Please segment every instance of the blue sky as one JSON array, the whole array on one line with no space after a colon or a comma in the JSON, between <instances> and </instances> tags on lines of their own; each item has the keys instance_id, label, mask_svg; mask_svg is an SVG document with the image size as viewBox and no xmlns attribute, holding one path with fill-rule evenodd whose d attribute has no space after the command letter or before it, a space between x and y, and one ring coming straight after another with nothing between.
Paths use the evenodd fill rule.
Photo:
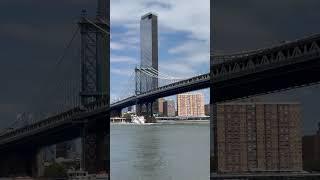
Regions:
<instances>
[{"instance_id":1,"label":"blue sky","mask_svg":"<svg viewBox=\"0 0 320 180\"><path fill-rule=\"evenodd\" d=\"M111 100L124 97L130 92L134 93L134 81L133 74L135 66L140 63L140 32L139 25L141 16L149 12L152 12L158 15L159 63L159 71L166 74L177 77L188 77L209 72L209 38L210 30L209 21L210 17L209 0L192 1L180 0L172 0L164 2L159 0L111 0L111 64ZM208 90L204 90L206 102L210 101L209 100Z\"/></svg>"}]
</instances>

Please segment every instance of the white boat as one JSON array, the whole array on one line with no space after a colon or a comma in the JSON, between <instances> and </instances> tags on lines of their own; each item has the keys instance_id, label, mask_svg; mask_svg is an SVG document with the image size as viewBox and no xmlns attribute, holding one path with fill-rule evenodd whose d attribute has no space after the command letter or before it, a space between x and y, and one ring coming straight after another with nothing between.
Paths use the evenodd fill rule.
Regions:
<instances>
[{"instance_id":1,"label":"white boat","mask_svg":"<svg viewBox=\"0 0 320 180\"><path fill-rule=\"evenodd\" d=\"M131 115L131 117L132 123L137 124L145 124L145 120L146 121L144 117L144 116Z\"/></svg>"}]
</instances>

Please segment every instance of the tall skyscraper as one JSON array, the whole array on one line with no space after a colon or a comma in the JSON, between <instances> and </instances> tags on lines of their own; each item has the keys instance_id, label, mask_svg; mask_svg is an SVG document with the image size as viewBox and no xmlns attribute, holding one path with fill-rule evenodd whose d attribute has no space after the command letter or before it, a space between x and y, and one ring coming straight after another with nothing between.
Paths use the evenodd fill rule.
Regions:
<instances>
[{"instance_id":1,"label":"tall skyscraper","mask_svg":"<svg viewBox=\"0 0 320 180\"><path fill-rule=\"evenodd\" d=\"M179 94L178 93L177 98L178 116L204 116L204 98L203 94L199 93L191 94L185 93L187 94Z\"/></svg>"},{"instance_id":2,"label":"tall skyscraper","mask_svg":"<svg viewBox=\"0 0 320 180\"><path fill-rule=\"evenodd\" d=\"M262 171L302 171L301 124L300 104L296 103L226 103L217 105L217 122L218 166L218 172L223 173L236 173Z\"/></svg>"},{"instance_id":3,"label":"tall skyscraper","mask_svg":"<svg viewBox=\"0 0 320 180\"><path fill-rule=\"evenodd\" d=\"M175 116L175 102L172 100L167 100L163 102L163 115L168 117L172 117Z\"/></svg>"},{"instance_id":4,"label":"tall skyscraper","mask_svg":"<svg viewBox=\"0 0 320 180\"><path fill-rule=\"evenodd\" d=\"M140 42L141 50L140 54L141 58L141 62L140 67L143 68L152 68L151 72L158 71L158 22L157 17L156 15L152 13L147 13L149 14L146 14L141 17L140 26ZM143 73L140 73L140 84L139 91L141 92L145 92L154 89L158 87L158 83L157 74L156 77L151 77ZM153 107L152 108L154 113L158 113L159 115L159 106L157 101L153 103Z\"/></svg>"},{"instance_id":5,"label":"tall skyscraper","mask_svg":"<svg viewBox=\"0 0 320 180\"><path fill-rule=\"evenodd\" d=\"M140 26L140 34L141 56L141 62L140 66L143 68L154 68L152 69L158 70L158 30L157 17L155 14L149 13L141 17ZM143 92L148 91L150 90L158 87L158 82L157 78L151 77L144 74L141 74L140 79L140 91Z\"/></svg>"}]
</instances>

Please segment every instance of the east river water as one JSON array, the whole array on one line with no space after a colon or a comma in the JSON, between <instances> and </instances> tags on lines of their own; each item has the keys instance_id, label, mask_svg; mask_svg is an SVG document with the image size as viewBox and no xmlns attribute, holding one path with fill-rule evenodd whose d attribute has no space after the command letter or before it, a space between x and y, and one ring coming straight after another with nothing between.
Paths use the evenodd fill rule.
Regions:
<instances>
[{"instance_id":1,"label":"east river water","mask_svg":"<svg viewBox=\"0 0 320 180\"><path fill-rule=\"evenodd\" d=\"M209 141L210 137L209 124L191 124L153 125L127 125L113 124L111 127L111 150L110 154L111 158L111 179L114 180L209 180Z\"/></svg>"}]
</instances>

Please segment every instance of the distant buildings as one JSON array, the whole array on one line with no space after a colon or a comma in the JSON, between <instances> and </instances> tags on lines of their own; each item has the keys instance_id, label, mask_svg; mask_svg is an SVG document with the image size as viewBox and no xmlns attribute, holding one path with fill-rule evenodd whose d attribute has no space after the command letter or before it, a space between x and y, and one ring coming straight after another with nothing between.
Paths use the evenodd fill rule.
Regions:
<instances>
[{"instance_id":1,"label":"distant buildings","mask_svg":"<svg viewBox=\"0 0 320 180\"><path fill-rule=\"evenodd\" d=\"M302 159L300 109L300 105L296 103L226 103L217 105L217 132L218 154L218 172L223 173L236 173L264 171L302 171Z\"/></svg>"},{"instance_id":2,"label":"distant buildings","mask_svg":"<svg viewBox=\"0 0 320 180\"><path fill-rule=\"evenodd\" d=\"M167 117L174 117L176 115L175 110L175 102L172 100L167 100L163 102L163 115Z\"/></svg>"},{"instance_id":3,"label":"distant buildings","mask_svg":"<svg viewBox=\"0 0 320 180\"><path fill-rule=\"evenodd\" d=\"M304 170L315 171L320 171L320 122L318 125L318 129L317 134L313 135L303 136L302 141L303 162L303 166Z\"/></svg>"},{"instance_id":4,"label":"distant buildings","mask_svg":"<svg viewBox=\"0 0 320 180\"><path fill-rule=\"evenodd\" d=\"M158 101L158 110L159 110L158 114L161 116L163 116L164 110L163 105L164 107L164 98L159 98Z\"/></svg>"},{"instance_id":5,"label":"distant buildings","mask_svg":"<svg viewBox=\"0 0 320 180\"><path fill-rule=\"evenodd\" d=\"M204 116L204 95L200 93L191 94L187 93L189 94L178 94L177 97L177 102L178 116Z\"/></svg>"}]
</instances>

